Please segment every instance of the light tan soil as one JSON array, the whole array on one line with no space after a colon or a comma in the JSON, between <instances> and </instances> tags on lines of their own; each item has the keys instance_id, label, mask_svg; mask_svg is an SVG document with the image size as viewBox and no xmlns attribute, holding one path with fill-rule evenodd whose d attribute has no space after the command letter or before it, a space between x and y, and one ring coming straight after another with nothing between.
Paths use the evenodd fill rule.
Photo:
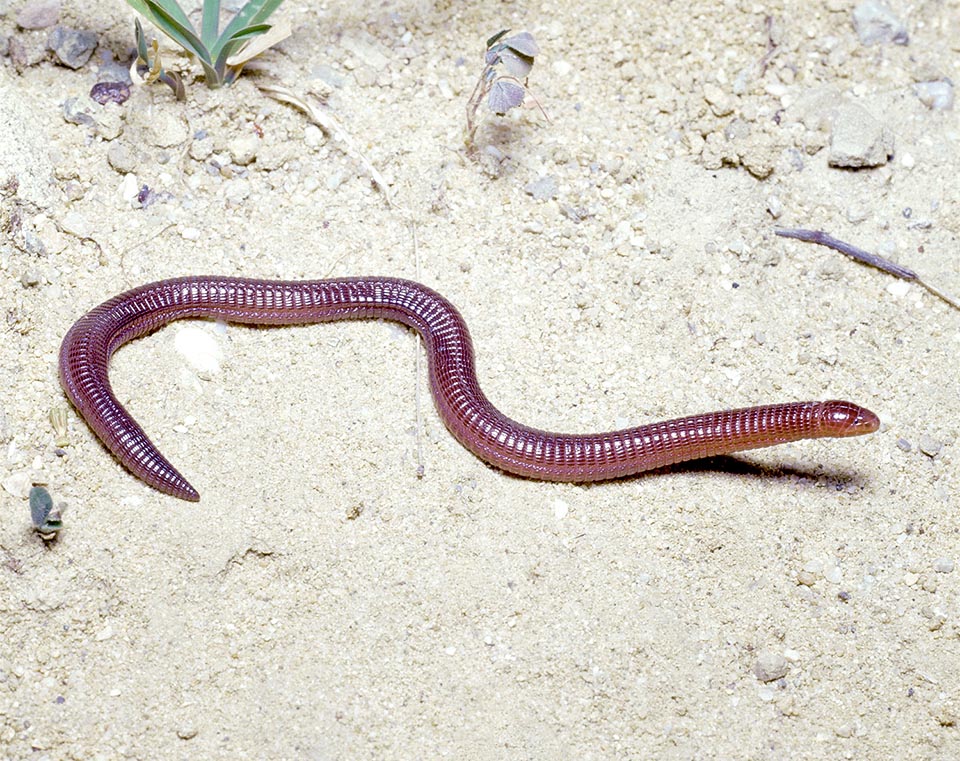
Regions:
<instances>
[{"instance_id":1,"label":"light tan soil","mask_svg":"<svg viewBox=\"0 0 960 761\"><path fill-rule=\"evenodd\" d=\"M960 75L958 2L896 4L911 33L910 45L862 46L851 26L852 2L544 3L285 3L295 33L229 89L208 92L195 65L164 48L189 83L183 104L162 85L134 89L125 105L101 108L93 125L67 124L62 103L90 92L104 53L127 60L134 15L124 3L65 3L60 23L101 34L95 59L76 72L47 61L17 71L8 56L0 62L0 185L16 178L0 198L0 373L0 629L0 758L604 759L609 758L954 758L960 755L960 570L958 466L960 314L926 292L819 247L773 237L775 225L818 228L903 262L946 291L960 292L960 116L921 104L914 82ZM587 487L518 480L489 468L455 443L435 414L412 333L378 322L261 330L203 322L172 325L119 351L110 373L119 397L203 496L193 505L154 492L119 466L71 409L67 445L58 454L48 410L68 407L55 375L59 341L76 318L109 296L150 280L192 273L298 278L378 273L420 279L458 304L472 330L484 391L507 414L533 426L570 431L598 430L723 407L818 398L851 398L881 415L882 431L861 439L802 442L660 474ZM483 120L475 160L463 153L464 110L488 35L504 27L532 32L542 48L529 83L551 119L532 109ZM859 171L829 168L830 116L841 103L859 103L894 135L894 157L883 166ZM267 83L318 95L389 184L393 208L344 145L257 89ZM67 509L60 539L46 547L33 531L18 485L39 479ZM210 334L224 355L219 372L198 376L173 345L185 326ZM12 40L47 35L16 30L17 3L0 3L0 31ZM524 188L552 174L558 197L537 201ZM760 681L757 665L786 666L782 678ZM145 209L129 197L144 184L156 195Z\"/></svg>"}]
</instances>

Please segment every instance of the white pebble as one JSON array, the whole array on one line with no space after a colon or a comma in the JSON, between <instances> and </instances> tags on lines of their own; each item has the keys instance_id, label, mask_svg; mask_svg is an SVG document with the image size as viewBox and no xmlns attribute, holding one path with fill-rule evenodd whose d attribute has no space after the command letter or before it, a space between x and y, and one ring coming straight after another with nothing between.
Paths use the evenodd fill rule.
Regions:
<instances>
[{"instance_id":1,"label":"white pebble","mask_svg":"<svg viewBox=\"0 0 960 761\"><path fill-rule=\"evenodd\" d=\"M892 295L898 297L904 297L910 290L910 283L907 281L896 279L888 283L886 290Z\"/></svg>"},{"instance_id":2,"label":"white pebble","mask_svg":"<svg viewBox=\"0 0 960 761\"><path fill-rule=\"evenodd\" d=\"M946 557L942 557L935 560L933 566L935 572L940 573L951 573L954 569L954 561L951 559Z\"/></svg>"},{"instance_id":3,"label":"white pebble","mask_svg":"<svg viewBox=\"0 0 960 761\"><path fill-rule=\"evenodd\" d=\"M24 499L28 498L32 485L32 474L28 471L21 471L8 476L3 482L3 488L14 497Z\"/></svg>"},{"instance_id":4,"label":"white pebble","mask_svg":"<svg viewBox=\"0 0 960 761\"><path fill-rule=\"evenodd\" d=\"M175 348L198 373L202 377L219 372L222 358L222 351L218 343L207 331L197 327L188 326L180 329L175 338Z\"/></svg>"},{"instance_id":5,"label":"white pebble","mask_svg":"<svg viewBox=\"0 0 960 761\"><path fill-rule=\"evenodd\" d=\"M60 220L60 226L63 231L76 237L85 238L91 236L92 228L90 224L84 216L77 212L69 212Z\"/></svg>"},{"instance_id":6,"label":"white pebble","mask_svg":"<svg viewBox=\"0 0 960 761\"><path fill-rule=\"evenodd\" d=\"M753 669L755 676L762 682L770 682L781 678L786 675L788 668L787 660L781 655L769 650L761 650Z\"/></svg>"},{"instance_id":7,"label":"white pebble","mask_svg":"<svg viewBox=\"0 0 960 761\"><path fill-rule=\"evenodd\" d=\"M569 506L563 500L556 499L553 504L555 519L560 520L564 519L569 514Z\"/></svg>"},{"instance_id":8,"label":"white pebble","mask_svg":"<svg viewBox=\"0 0 960 761\"><path fill-rule=\"evenodd\" d=\"M132 203L136 200L139 193L139 186L137 176L132 173L126 173L123 178L118 189L119 197L126 203Z\"/></svg>"}]
</instances>

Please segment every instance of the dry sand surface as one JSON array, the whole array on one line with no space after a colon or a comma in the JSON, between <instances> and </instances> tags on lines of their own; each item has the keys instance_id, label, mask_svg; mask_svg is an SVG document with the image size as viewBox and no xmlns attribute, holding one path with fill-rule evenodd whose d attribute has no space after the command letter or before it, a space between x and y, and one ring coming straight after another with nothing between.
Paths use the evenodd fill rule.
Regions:
<instances>
[{"instance_id":1,"label":"dry sand surface","mask_svg":"<svg viewBox=\"0 0 960 761\"><path fill-rule=\"evenodd\" d=\"M92 59L73 70L45 50L50 29L20 29L21 1L0 0L0 445L0 759L270 759L957 758L960 754L960 515L958 471L960 313L926 291L816 246L773 236L777 226L818 228L904 263L942 290L960 293L960 112L935 102L960 76L960 2L892 3L909 39L865 45L853 23L854 2L522 2L284 3L275 19L289 19L294 33L227 89L208 91L197 67L164 41L165 63L185 74L187 99L178 103L163 84L134 88L124 105L93 106L83 100L96 81L121 77L132 45L134 12L124 3L64 2L56 23L97 36ZM203 496L195 505L150 490L115 461L71 408L65 442L58 442L47 415L69 407L56 378L58 343L76 318L111 295L153 279L204 273L298 279L378 273L421 280L457 303L472 330L484 392L508 415L538 428L588 432L714 409L780 401L847 398L880 414L882 430L865 438L801 442L591 487L510 478L478 461L448 434L432 405L415 334L377 321L264 330L202 321L175 323L120 350L110 372L118 396ZM541 48L529 84L551 119L534 108L483 118L472 159L463 149L465 103L478 77L485 38L502 28L531 31ZM387 184L393 207L342 140L260 91L262 85L283 85L335 117ZM67 506L60 538L46 545L32 530L24 492L37 481ZM200 368L186 350L199 344L211 366Z\"/></svg>"}]
</instances>

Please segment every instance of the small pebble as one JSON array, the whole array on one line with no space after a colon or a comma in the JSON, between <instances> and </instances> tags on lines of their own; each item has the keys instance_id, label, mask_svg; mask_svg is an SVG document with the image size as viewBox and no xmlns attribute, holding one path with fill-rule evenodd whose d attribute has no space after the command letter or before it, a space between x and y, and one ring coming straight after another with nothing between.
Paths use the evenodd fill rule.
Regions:
<instances>
[{"instance_id":1,"label":"small pebble","mask_svg":"<svg viewBox=\"0 0 960 761\"><path fill-rule=\"evenodd\" d=\"M898 438L896 444L897 447L902 451L906 452L910 452L912 448L911 443L907 440L903 438Z\"/></svg>"},{"instance_id":2,"label":"small pebble","mask_svg":"<svg viewBox=\"0 0 960 761\"><path fill-rule=\"evenodd\" d=\"M941 442L926 434L922 434L918 443L918 449L924 454L932 458L937 456L940 452L943 446Z\"/></svg>"},{"instance_id":3,"label":"small pebble","mask_svg":"<svg viewBox=\"0 0 960 761\"><path fill-rule=\"evenodd\" d=\"M563 500L556 499L553 504L555 519L560 520L564 519L569 514L569 506Z\"/></svg>"},{"instance_id":4,"label":"small pebble","mask_svg":"<svg viewBox=\"0 0 960 761\"><path fill-rule=\"evenodd\" d=\"M222 350L216 340L203 328L188 326L180 329L175 338L174 343L176 349L197 372L200 377L208 377L219 372L222 358Z\"/></svg>"},{"instance_id":5,"label":"small pebble","mask_svg":"<svg viewBox=\"0 0 960 761\"><path fill-rule=\"evenodd\" d=\"M2 484L4 489L13 496L22 499L27 499L32 487L32 474L28 471L21 471L12 474L3 480Z\"/></svg>"},{"instance_id":6,"label":"small pebble","mask_svg":"<svg viewBox=\"0 0 960 761\"><path fill-rule=\"evenodd\" d=\"M811 587L815 585L817 579L816 575L808 571L800 571L797 575L797 581L800 585Z\"/></svg>"},{"instance_id":7,"label":"small pebble","mask_svg":"<svg viewBox=\"0 0 960 761\"><path fill-rule=\"evenodd\" d=\"M952 110L954 103L954 91L952 83L948 80L941 81L922 82L914 85L914 91L922 103L929 108L936 111Z\"/></svg>"},{"instance_id":8,"label":"small pebble","mask_svg":"<svg viewBox=\"0 0 960 761\"><path fill-rule=\"evenodd\" d=\"M133 204L136 200L140 192L140 189L136 175L132 173L126 173L123 178L118 189L118 192L123 201L129 204ZM109 160L109 150L108 152L108 162Z\"/></svg>"},{"instance_id":9,"label":"small pebble","mask_svg":"<svg viewBox=\"0 0 960 761\"><path fill-rule=\"evenodd\" d=\"M190 740L196 737L198 733L198 729L192 725L187 725L189 726L182 727L177 730L177 736L183 740Z\"/></svg>"},{"instance_id":10,"label":"small pebble","mask_svg":"<svg viewBox=\"0 0 960 761\"><path fill-rule=\"evenodd\" d=\"M112 141L107 151L107 161L113 169L122 174L131 173L137 168L138 162L136 153L132 147L124 141Z\"/></svg>"},{"instance_id":11,"label":"small pebble","mask_svg":"<svg viewBox=\"0 0 960 761\"><path fill-rule=\"evenodd\" d=\"M854 103L846 103L839 106L832 127L828 162L830 166L844 168L859 168L880 166L887 163L894 151L894 142L893 133L864 107Z\"/></svg>"},{"instance_id":12,"label":"small pebble","mask_svg":"<svg viewBox=\"0 0 960 761\"><path fill-rule=\"evenodd\" d=\"M88 238L92 233L92 226L85 216L77 212L70 211L66 213L60 221L60 228L66 233L81 238Z\"/></svg>"},{"instance_id":13,"label":"small pebble","mask_svg":"<svg viewBox=\"0 0 960 761\"><path fill-rule=\"evenodd\" d=\"M781 655L769 650L762 650L759 654L756 662L753 668L753 672L757 679L765 683L772 682L785 676L788 670L788 661Z\"/></svg>"},{"instance_id":14,"label":"small pebble","mask_svg":"<svg viewBox=\"0 0 960 761\"><path fill-rule=\"evenodd\" d=\"M255 161L258 149L260 145L260 141L256 136L250 135L245 135L229 141L227 148L231 156L233 163L239 166L247 166Z\"/></svg>"},{"instance_id":15,"label":"small pebble","mask_svg":"<svg viewBox=\"0 0 960 761\"><path fill-rule=\"evenodd\" d=\"M942 557L934 560L933 567L934 571L938 573L951 573L954 569L954 561L950 558Z\"/></svg>"},{"instance_id":16,"label":"small pebble","mask_svg":"<svg viewBox=\"0 0 960 761\"><path fill-rule=\"evenodd\" d=\"M41 275L36 269L28 269L22 273L20 279L21 285L27 288L37 286L41 281Z\"/></svg>"},{"instance_id":17,"label":"small pebble","mask_svg":"<svg viewBox=\"0 0 960 761\"><path fill-rule=\"evenodd\" d=\"M552 175L546 175L528 184L524 188L525 192L537 200L546 200L556 198L558 194L558 184L556 176Z\"/></svg>"},{"instance_id":18,"label":"small pebble","mask_svg":"<svg viewBox=\"0 0 960 761\"><path fill-rule=\"evenodd\" d=\"M862 45L869 45L892 42L901 45L906 45L909 41L909 36L905 25L884 0L864 0L853 11L853 25Z\"/></svg>"},{"instance_id":19,"label":"small pebble","mask_svg":"<svg viewBox=\"0 0 960 761\"><path fill-rule=\"evenodd\" d=\"M109 102L117 104L121 104L127 101L130 95L130 90L128 85L123 82L99 82L92 86L90 93L90 97L99 104L104 105Z\"/></svg>"},{"instance_id":20,"label":"small pebble","mask_svg":"<svg viewBox=\"0 0 960 761\"><path fill-rule=\"evenodd\" d=\"M17 15L16 22L21 29L32 30L47 28L54 25L58 20L61 7L60 0L35 0L26 4Z\"/></svg>"},{"instance_id":21,"label":"small pebble","mask_svg":"<svg viewBox=\"0 0 960 761\"><path fill-rule=\"evenodd\" d=\"M98 43L98 35L93 32L73 29L62 26L56 26L50 33L48 39L48 46L63 65L75 70L84 66L90 59Z\"/></svg>"},{"instance_id":22,"label":"small pebble","mask_svg":"<svg viewBox=\"0 0 960 761\"><path fill-rule=\"evenodd\" d=\"M778 196L772 195L766 199L766 209L773 219L779 219L783 212L783 205Z\"/></svg>"}]
</instances>

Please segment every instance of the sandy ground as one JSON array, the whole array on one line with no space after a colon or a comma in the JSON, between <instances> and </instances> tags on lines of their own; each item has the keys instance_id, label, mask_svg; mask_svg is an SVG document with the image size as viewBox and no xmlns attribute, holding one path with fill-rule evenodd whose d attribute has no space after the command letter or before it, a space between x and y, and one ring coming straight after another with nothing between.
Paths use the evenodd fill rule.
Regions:
<instances>
[{"instance_id":1,"label":"sandy ground","mask_svg":"<svg viewBox=\"0 0 960 761\"><path fill-rule=\"evenodd\" d=\"M168 51L168 62L188 75L187 102L177 104L163 85L135 89L126 104L97 110L92 125L66 123L63 102L86 94L111 56L126 60L134 18L124 3L68 3L60 23L99 34L96 56L77 72L45 60L17 71L8 55L0 66L0 289L2 302L0 460L0 758L123 758L957 758L960 664L958 457L960 314L922 289L856 264L827 249L773 237L775 225L815 227L895 258L946 291L960 292L960 121L957 110L932 111L914 93L915 82L960 77L960 3L895 4L910 33L909 45L860 45L847 3L398 3L371 10L290 1L281 9L295 33L229 90L208 92L191 64ZM884 427L865 439L807 441L659 474L588 487L527 481L493 471L456 444L433 410L413 333L378 322L263 330L201 322L174 324L119 351L111 367L115 389L150 435L202 493L199 505L178 501L145 487L112 458L73 411L61 452L47 413L68 406L55 376L59 340L81 313L130 286L190 272L293 278L382 273L420 279L458 304L473 332L484 391L510 416L549 430L592 431L729 406L846 397L878 412ZM533 32L542 50L529 82L552 120L533 109L483 121L475 161L463 155L464 105L477 77L484 39L503 27ZM891 160L864 170L830 168L831 114L859 104L894 140ZM389 184L393 209L342 144L257 89L267 82L318 95ZM67 506L65 530L47 547L34 533L18 484L41 481ZM183 330L202 332L222 355L217 371L197 372L175 346ZM1 2L0 34L31 46L47 34L16 29L17 2ZM534 198L527 186L556 181L555 198ZM131 196L145 184L154 195L145 209Z\"/></svg>"}]
</instances>

